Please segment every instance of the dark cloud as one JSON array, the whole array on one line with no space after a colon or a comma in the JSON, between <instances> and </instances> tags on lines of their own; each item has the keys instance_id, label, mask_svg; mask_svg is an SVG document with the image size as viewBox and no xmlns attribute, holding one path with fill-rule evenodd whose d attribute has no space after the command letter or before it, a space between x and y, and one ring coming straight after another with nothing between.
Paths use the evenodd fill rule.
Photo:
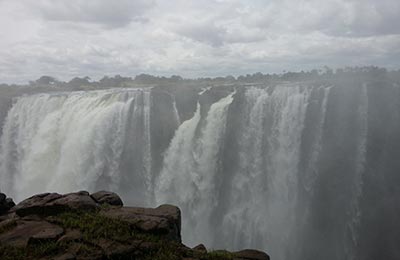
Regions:
<instances>
[{"instance_id":1,"label":"dark cloud","mask_svg":"<svg viewBox=\"0 0 400 260\"><path fill-rule=\"evenodd\" d=\"M133 21L143 22L148 20L145 16L145 12L154 7L154 1L148 0L121 0L117 1L99 0L72 0L64 1L40 0L30 4L32 8L38 12L45 20L56 21L64 21L76 23L81 22L97 24L112 28L125 26Z\"/></svg>"}]
</instances>

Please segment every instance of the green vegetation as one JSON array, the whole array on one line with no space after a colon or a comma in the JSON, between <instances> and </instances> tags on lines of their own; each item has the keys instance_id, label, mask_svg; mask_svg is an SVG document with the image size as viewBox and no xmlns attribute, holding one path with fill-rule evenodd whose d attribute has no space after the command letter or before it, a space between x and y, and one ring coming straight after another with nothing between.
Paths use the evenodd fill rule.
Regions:
<instances>
[{"instance_id":1,"label":"green vegetation","mask_svg":"<svg viewBox=\"0 0 400 260\"><path fill-rule=\"evenodd\" d=\"M64 248L53 241L45 242L33 245L29 245L26 249L22 248L6 246L0 246L0 259L5 260L19 260L34 259L38 259L44 256L52 256L63 250Z\"/></svg>"},{"instance_id":2,"label":"green vegetation","mask_svg":"<svg viewBox=\"0 0 400 260\"><path fill-rule=\"evenodd\" d=\"M32 244L25 248L21 248L6 246L0 246L0 259L5 260L30 260L51 257L67 251L72 246L78 247L75 251L81 256L88 256L89 258L98 251L95 241L104 239L122 244L129 244L134 241L139 241L148 243L148 247L143 247L139 255L131 256L132 259L156 260L178 260L187 257L202 260L233 260L233 254L226 251L203 252L191 250L182 246L180 243L164 239L163 237L152 234L144 233L135 229L128 223L120 220L107 218L96 212L69 212L51 217L47 220L66 229L79 230L82 234L82 241L77 242L71 241L60 243L53 241ZM15 221L11 221L0 228L0 233L5 232L11 229L16 225ZM109 256L107 259L113 260L122 259L121 256ZM124 256L123 259L129 259L130 256Z\"/></svg>"},{"instance_id":3,"label":"green vegetation","mask_svg":"<svg viewBox=\"0 0 400 260\"><path fill-rule=\"evenodd\" d=\"M218 250L220 251L212 251L206 254L204 258L199 258L202 260L232 260L234 257L233 253L226 251Z\"/></svg>"},{"instance_id":4,"label":"green vegetation","mask_svg":"<svg viewBox=\"0 0 400 260\"><path fill-rule=\"evenodd\" d=\"M91 241L95 239L101 238L105 238L113 240L125 241L136 235L131 229L128 223L112 219L110 219L95 213L69 213L64 213L58 216L57 219L58 224L64 228L77 229L81 231L83 236L84 240Z\"/></svg>"},{"instance_id":5,"label":"green vegetation","mask_svg":"<svg viewBox=\"0 0 400 260\"><path fill-rule=\"evenodd\" d=\"M15 227L16 225L16 221L14 220L12 220L0 226L0 234L1 234L8 231L9 230Z\"/></svg>"}]
</instances>

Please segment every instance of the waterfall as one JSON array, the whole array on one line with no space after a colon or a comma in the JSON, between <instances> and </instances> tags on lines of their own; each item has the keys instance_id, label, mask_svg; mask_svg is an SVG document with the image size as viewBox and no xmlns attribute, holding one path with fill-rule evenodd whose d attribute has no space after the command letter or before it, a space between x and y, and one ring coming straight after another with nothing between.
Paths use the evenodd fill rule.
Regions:
<instances>
[{"instance_id":1,"label":"waterfall","mask_svg":"<svg viewBox=\"0 0 400 260\"><path fill-rule=\"evenodd\" d=\"M354 184L353 190L353 194L351 198L351 204L350 213L351 219L349 222L350 241L347 244L346 253L348 259L356 259L354 250L357 246L359 241L358 234L358 230L360 227L361 214L362 214L360 206L360 198L362 197L363 187L363 178L366 156L367 143L368 131L368 92L367 85L363 83L359 104L357 110L357 126L359 135L357 138L357 143L355 159Z\"/></svg>"},{"instance_id":2,"label":"waterfall","mask_svg":"<svg viewBox=\"0 0 400 260\"><path fill-rule=\"evenodd\" d=\"M397 234L393 227L398 215L398 179L400 144L398 136L400 112L399 85L375 83L339 82L323 83L290 83L269 85L196 88L188 97L172 91L176 96L162 88L144 89L121 89L37 94L18 97L8 113L0 140L0 190L18 201L33 194L47 191L64 192L107 189L120 193L126 205L155 206L165 203L175 204L182 209L182 235L184 243L190 246L203 243L210 248L225 248L230 249L253 248L265 250L276 260L297 259L349 260L380 253L387 248L385 256L395 255ZM370 249L375 244L380 250Z\"/></svg>"},{"instance_id":3,"label":"waterfall","mask_svg":"<svg viewBox=\"0 0 400 260\"><path fill-rule=\"evenodd\" d=\"M310 90L294 86L283 86L273 89L261 89L251 88L247 90L246 95L247 118L244 118L243 134L239 144L240 158L238 170L233 174L233 182L231 194L231 204L222 221L223 237L234 247L244 247L269 245L271 256L275 259L284 259L284 253L291 237L295 222L295 208L297 200L298 173L297 169L301 137Z\"/></svg>"},{"instance_id":4,"label":"waterfall","mask_svg":"<svg viewBox=\"0 0 400 260\"><path fill-rule=\"evenodd\" d=\"M149 93L141 91L123 91L116 90L112 91L79 92L52 94L43 94L21 97L10 110L7 117L1 142L1 189L14 197L17 201L31 195L45 191L67 192L83 189L93 190L101 188L113 190L118 190L124 173L121 167L121 161L125 147L126 140L134 136L144 135L144 140L137 141L143 145L143 155L144 162L141 174L146 181L151 171L149 153ZM135 126L144 125L143 133L132 133L131 120ZM133 154L129 156L140 156L140 154Z\"/></svg>"},{"instance_id":5,"label":"waterfall","mask_svg":"<svg viewBox=\"0 0 400 260\"><path fill-rule=\"evenodd\" d=\"M211 106L206 117L204 126L196 136L196 131L200 125L200 105L198 104L197 110L193 118L183 123L177 131L166 154L164 161L164 167L161 172L156 190L156 200L160 203L176 203L180 206L185 218L183 218L183 226L192 226L191 230L183 230L183 239L189 243L197 242L198 236L210 240L212 236L212 228L209 224L209 218L216 201L214 195L216 192L216 188L214 184L215 175L217 171L221 141L224 133L228 108L232 101L234 92Z\"/></svg>"}]
</instances>

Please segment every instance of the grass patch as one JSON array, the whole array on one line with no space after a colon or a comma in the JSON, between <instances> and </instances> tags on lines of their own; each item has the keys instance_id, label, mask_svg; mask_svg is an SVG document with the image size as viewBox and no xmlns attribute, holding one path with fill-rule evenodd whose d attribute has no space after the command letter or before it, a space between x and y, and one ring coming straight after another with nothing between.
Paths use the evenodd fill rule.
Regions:
<instances>
[{"instance_id":1,"label":"grass patch","mask_svg":"<svg viewBox=\"0 0 400 260\"><path fill-rule=\"evenodd\" d=\"M198 252L193 251L184 247L179 242L167 240L161 235L151 234L135 229L133 225L121 220L109 218L96 212L76 212L67 212L46 219L66 229L80 230L84 239L78 243L73 242L59 243L52 241L44 242L30 245L26 248L19 248L0 245L0 260L21 260L50 259L55 256L67 251L73 247L79 246L74 251L81 257L90 257L99 253L99 249L95 241L103 239L123 244L130 244L134 241L151 242L148 248L144 247L137 255L115 256L106 257L103 259L132 259L155 260L179 260L185 257L193 258L203 260L234 260L233 254L226 251ZM16 226L16 222L11 221L0 228L0 233L11 229Z\"/></svg>"},{"instance_id":2,"label":"grass patch","mask_svg":"<svg viewBox=\"0 0 400 260\"><path fill-rule=\"evenodd\" d=\"M160 241L162 238L159 236L142 232L135 229L128 223L117 219L112 219L101 215L97 213L77 212L67 212L69 213L64 213L57 216L57 224L66 229L79 229L83 236L83 239L89 242L101 238L122 242L137 240L142 240L154 242Z\"/></svg>"},{"instance_id":3,"label":"grass patch","mask_svg":"<svg viewBox=\"0 0 400 260\"><path fill-rule=\"evenodd\" d=\"M230 252L221 250L217 250L219 251L212 251L205 254L204 257L199 258L202 260L230 260L234 259L234 254Z\"/></svg>"},{"instance_id":4,"label":"grass patch","mask_svg":"<svg viewBox=\"0 0 400 260\"><path fill-rule=\"evenodd\" d=\"M173 244L161 244L160 242L158 249L148 253L143 259L146 260L180 260L182 259L182 255L180 251L178 246L172 243Z\"/></svg>"},{"instance_id":5,"label":"grass patch","mask_svg":"<svg viewBox=\"0 0 400 260\"><path fill-rule=\"evenodd\" d=\"M3 221L7 223L2 224L0 227L0 234L4 233L10 230L16 226L17 225L15 220L11 220L9 221L7 220ZM9 222L6 222L7 221Z\"/></svg>"},{"instance_id":6,"label":"grass patch","mask_svg":"<svg viewBox=\"0 0 400 260\"><path fill-rule=\"evenodd\" d=\"M128 240L134 236L134 232L130 228L129 224L121 221L108 218L95 213L71 213L69 212L58 215L57 220L61 223L59 223L63 228L77 229L81 231L84 239L90 241L100 238L106 238L111 240L124 241Z\"/></svg>"},{"instance_id":7,"label":"grass patch","mask_svg":"<svg viewBox=\"0 0 400 260\"><path fill-rule=\"evenodd\" d=\"M53 256L64 249L61 245L57 245L55 241L48 241L50 242L45 242L34 245L30 245L26 248L13 247L9 246L0 246L0 259L5 260L17 260L38 259L44 257Z\"/></svg>"}]
</instances>

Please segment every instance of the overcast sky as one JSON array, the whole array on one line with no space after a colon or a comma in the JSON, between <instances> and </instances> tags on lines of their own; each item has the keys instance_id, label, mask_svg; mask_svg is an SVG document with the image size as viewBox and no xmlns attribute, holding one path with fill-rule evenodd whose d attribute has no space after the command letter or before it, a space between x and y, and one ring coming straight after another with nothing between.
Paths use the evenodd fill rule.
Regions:
<instances>
[{"instance_id":1,"label":"overcast sky","mask_svg":"<svg viewBox=\"0 0 400 260\"><path fill-rule=\"evenodd\" d=\"M0 0L0 82L23 83L30 79L35 79L42 75L52 75L64 81L76 76L89 76L96 80L104 75L116 75L133 76L140 73L163 75L177 74L187 77L238 75L247 73L294 71L320 68L325 65L333 67L363 65L376 65L396 69L400 67L400 0L200 0L29 0Z\"/></svg>"}]
</instances>

